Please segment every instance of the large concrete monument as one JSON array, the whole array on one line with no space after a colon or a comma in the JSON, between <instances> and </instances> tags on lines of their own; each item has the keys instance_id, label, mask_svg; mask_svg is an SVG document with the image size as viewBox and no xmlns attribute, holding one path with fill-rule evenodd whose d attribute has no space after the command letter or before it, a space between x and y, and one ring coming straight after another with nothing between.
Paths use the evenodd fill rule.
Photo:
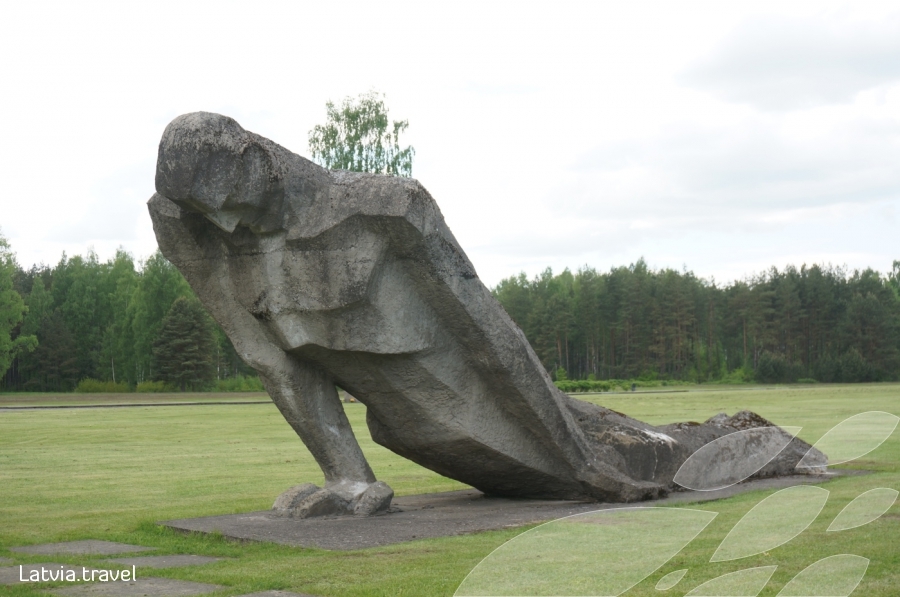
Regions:
<instances>
[{"instance_id":1,"label":"large concrete monument","mask_svg":"<svg viewBox=\"0 0 900 597\"><path fill-rule=\"evenodd\" d=\"M182 115L168 125L160 142L154 194L148 205L161 251L179 269L245 361L257 370L270 396L321 466L326 480L324 489L306 483L280 495L274 509L287 516L377 513L388 509L393 491L376 480L354 436L335 389L336 383L366 405L368 428L376 442L425 467L494 495L627 502L657 498L671 490L680 467L700 446L739 430L772 425L750 413L712 419L704 424L680 424L657 428L612 411L570 398L556 388L524 336L480 280L428 192L416 180L324 169L267 139L247 131L231 118L207 112ZM718 464L768 450L778 457L762 464L756 475L790 474L810 446L777 429L732 443Z\"/></svg>"}]
</instances>

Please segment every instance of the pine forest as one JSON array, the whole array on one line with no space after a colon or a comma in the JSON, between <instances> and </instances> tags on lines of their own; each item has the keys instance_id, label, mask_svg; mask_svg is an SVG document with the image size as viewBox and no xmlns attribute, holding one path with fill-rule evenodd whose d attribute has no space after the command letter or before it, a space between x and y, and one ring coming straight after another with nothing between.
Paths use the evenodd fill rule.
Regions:
<instances>
[{"instance_id":1,"label":"pine forest","mask_svg":"<svg viewBox=\"0 0 900 597\"><path fill-rule=\"evenodd\" d=\"M554 274L550 269L531 279L522 274L503 280L491 291L526 335L547 370L564 390L590 389L604 380L705 383L866 382L900 380L900 260L886 276L871 269L856 271L819 265L774 269L720 287L687 271L653 270L643 260L602 273L588 267ZM55 265L21 269L5 239L0 241L0 391L147 391L262 390L252 370L243 363L221 329L208 316L179 272L159 252L139 263L123 250L104 263L95 255L64 257Z\"/></svg>"}]
</instances>

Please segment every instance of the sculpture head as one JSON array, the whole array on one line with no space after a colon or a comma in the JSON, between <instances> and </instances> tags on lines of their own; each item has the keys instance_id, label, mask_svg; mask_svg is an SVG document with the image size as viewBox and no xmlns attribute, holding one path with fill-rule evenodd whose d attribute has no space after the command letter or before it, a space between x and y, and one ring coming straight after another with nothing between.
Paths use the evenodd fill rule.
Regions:
<instances>
[{"instance_id":1,"label":"sculpture head","mask_svg":"<svg viewBox=\"0 0 900 597\"><path fill-rule=\"evenodd\" d=\"M177 117L167 126L160 141L155 182L157 192L187 210L201 213L225 231L230 232L240 223L259 226L271 210L279 207L282 193L281 177L272 150L263 144L263 139L245 130L232 118L208 112L194 112Z\"/></svg>"}]
</instances>

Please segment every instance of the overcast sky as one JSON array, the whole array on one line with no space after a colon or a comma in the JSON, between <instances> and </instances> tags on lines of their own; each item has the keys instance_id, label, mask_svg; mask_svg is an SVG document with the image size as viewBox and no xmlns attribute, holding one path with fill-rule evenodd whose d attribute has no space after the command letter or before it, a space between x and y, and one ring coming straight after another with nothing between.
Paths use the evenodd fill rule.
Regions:
<instances>
[{"instance_id":1,"label":"overcast sky","mask_svg":"<svg viewBox=\"0 0 900 597\"><path fill-rule=\"evenodd\" d=\"M888 271L900 254L900 13L896 2L530 2L318 2L4 3L0 40L0 105L4 122L0 166L0 227L24 267L94 250L105 260L120 246L143 259L157 248L145 203L152 193L157 145L165 125L178 114L201 110L220 113L302 155L308 155L307 132L325 117L325 103L374 89L385 93L392 119L409 119L406 141L417 149L412 173L428 188L486 285L515 274L588 265L604 270L644 257L652 268L686 268L722 283L775 266L827 263Z\"/></svg>"}]
</instances>

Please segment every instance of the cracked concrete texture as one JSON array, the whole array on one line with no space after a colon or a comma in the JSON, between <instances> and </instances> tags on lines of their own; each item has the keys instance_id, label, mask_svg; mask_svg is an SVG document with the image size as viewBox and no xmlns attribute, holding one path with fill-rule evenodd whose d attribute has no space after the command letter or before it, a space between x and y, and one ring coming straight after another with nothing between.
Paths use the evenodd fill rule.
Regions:
<instances>
[{"instance_id":1,"label":"cracked concrete texture","mask_svg":"<svg viewBox=\"0 0 900 597\"><path fill-rule=\"evenodd\" d=\"M217 562L222 560L222 558L192 555L179 555L147 556L143 556L127 558L120 558L110 559L106 561L126 566L157 568L183 567L201 565Z\"/></svg>"},{"instance_id":2,"label":"cracked concrete texture","mask_svg":"<svg viewBox=\"0 0 900 597\"><path fill-rule=\"evenodd\" d=\"M601 407L571 399L556 388L520 330L479 279L429 193L415 180L369 174L326 170L220 115L200 112L177 117L166 129L160 143L154 196L147 202L161 251L179 269L245 361L257 370L271 397L325 472L325 488L298 486L278 501L285 515L378 513L388 509L392 492L376 479L360 450L338 399L335 383L367 406L367 423L374 441L421 465L492 495L553 499L589 499L626 503L665 496L679 467L700 446L735 430L727 420L662 430ZM790 474L809 446L793 440L779 474Z\"/></svg>"},{"instance_id":3,"label":"cracked concrete texture","mask_svg":"<svg viewBox=\"0 0 900 597\"><path fill-rule=\"evenodd\" d=\"M268 511L164 521L159 524L184 532L218 533L232 539L271 542L288 545L335 550L358 550L431 538L453 536L516 527L559 519L577 514L604 509L632 506L624 504L602 504L584 501L544 500L488 497L473 489L459 491L398 497L387 514L362 518L346 517L323 517L303 519L286 519ZM693 504L722 499L746 492L773 490L800 485L823 483L834 476L795 475L751 480L719 490L709 491L679 491L657 501L653 505ZM841 470L839 475L858 475L864 472Z\"/></svg>"},{"instance_id":4,"label":"cracked concrete texture","mask_svg":"<svg viewBox=\"0 0 900 597\"><path fill-rule=\"evenodd\" d=\"M300 594L291 592L283 591L279 591L274 590L270 591L267 591L244 595L238 597L316 597L308 594Z\"/></svg>"},{"instance_id":5,"label":"cracked concrete texture","mask_svg":"<svg viewBox=\"0 0 900 597\"><path fill-rule=\"evenodd\" d=\"M144 577L134 581L121 581L101 583L89 583L50 590L52 594L65 597L189 597L224 590L222 586L175 579L164 578Z\"/></svg>"},{"instance_id":6,"label":"cracked concrete texture","mask_svg":"<svg viewBox=\"0 0 900 597\"><path fill-rule=\"evenodd\" d=\"M61 554L90 555L113 555L125 553L151 551L157 548L99 540L81 540L67 542L43 544L10 548L11 552L46 555Z\"/></svg>"}]
</instances>

